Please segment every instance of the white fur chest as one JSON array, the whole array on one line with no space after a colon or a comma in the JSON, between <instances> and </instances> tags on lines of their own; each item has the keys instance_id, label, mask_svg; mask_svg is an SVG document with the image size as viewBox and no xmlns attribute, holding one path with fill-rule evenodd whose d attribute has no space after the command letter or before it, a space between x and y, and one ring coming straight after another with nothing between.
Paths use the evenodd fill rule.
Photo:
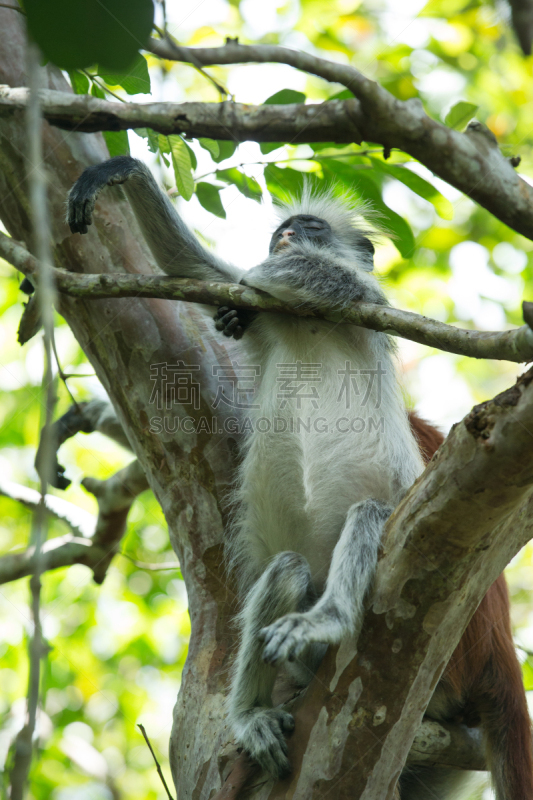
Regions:
<instances>
[{"instance_id":1,"label":"white fur chest","mask_svg":"<svg viewBox=\"0 0 533 800\"><path fill-rule=\"evenodd\" d=\"M253 400L255 407L247 412L250 430L240 477L239 499L242 507L239 536L246 540L251 560L259 565L276 553L287 549L296 550L306 556L319 584L326 573L332 550L339 536L350 505L370 497L394 504L402 481L398 472L407 468L409 484L419 472L419 457L410 433L398 390L387 337L359 328L320 321L302 320L287 316L261 314L246 334L248 362L260 369L260 383Z\"/></svg>"}]
</instances>

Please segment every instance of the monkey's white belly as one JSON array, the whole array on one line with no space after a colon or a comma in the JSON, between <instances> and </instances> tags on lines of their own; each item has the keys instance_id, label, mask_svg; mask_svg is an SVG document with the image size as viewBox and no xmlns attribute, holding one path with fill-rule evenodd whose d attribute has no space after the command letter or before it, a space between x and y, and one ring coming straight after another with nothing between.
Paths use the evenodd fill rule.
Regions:
<instances>
[{"instance_id":1,"label":"monkey's white belly","mask_svg":"<svg viewBox=\"0 0 533 800\"><path fill-rule=\"evenodd\" d=\"M348 510L355 503L370 497L394 504L398 498L399 484L398 469L407 466L411 482L419 471L420 463L397 392L389 354L369 349L366 332L329 323L289 322L284 337L276 320L275 340L269 338L268 321L262 327L259 357L262 368L261 386L253 401L259 405L250 415L253 432L250 437L241 473L242 480L239 493L243 511L240 535L250 558L260 570L275 553L295 549L307 558L316 584L320 589L326 577L332 551L341 533ZM385 372L368 392L372 372L379 367ZM298 362L308 367L298 376ZM291 369L295 379L287 384ZM294 394L295 385L303 387Z\"/></svg>"}]
</instances>

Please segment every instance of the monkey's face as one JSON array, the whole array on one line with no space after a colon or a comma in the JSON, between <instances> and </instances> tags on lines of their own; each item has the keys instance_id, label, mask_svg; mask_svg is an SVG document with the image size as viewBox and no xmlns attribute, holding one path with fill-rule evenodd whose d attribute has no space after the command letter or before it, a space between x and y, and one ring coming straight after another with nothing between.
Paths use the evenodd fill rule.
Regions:
<instances>
[{"instance_id":1,"label":"monkey's face","mask_svg":"<svg viewBox=\"0 0 533 800\"><path fill-rule=\"evenodd\" d=\"M329 244L333 241L333 233L329 224L324 220L312 215L299 214L291 217L282 223L276 230L271 239L269 250L270 253L278 252L283 248L289 246L293 243L298 243L304 240L308 240L320 245Z\"/></svg>"}]
</instances>

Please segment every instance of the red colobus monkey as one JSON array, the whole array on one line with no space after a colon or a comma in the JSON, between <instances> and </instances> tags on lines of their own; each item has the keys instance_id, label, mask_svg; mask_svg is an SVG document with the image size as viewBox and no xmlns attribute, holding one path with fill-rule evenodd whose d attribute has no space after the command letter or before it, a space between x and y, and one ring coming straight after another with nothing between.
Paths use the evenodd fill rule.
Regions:
<instances>
[{"instance_id":1,"label":"red colobus monkey","mask_svg":"<svg viewBox=\"0 0 533 800\"><path fill-rule=\"evenodd\" d=\"M290 771L285 734L295 726L291 714L272 706L271 695L278 665L284 664L299 684L308 682L328 646L359 632L364 598L375 572L383 525L443 437L404 408L394 366L394 345L388 335L354 326L277 314L244 315L224 308L217 316L217 328L239 339L246 328L243 346L261 373L239 471L235 484L236 513L227 547L230 562L238 575L241 599L241 639L228 700L228 714L237 742L275 779ZM315 195L305 190L300 200L281 209L281 224L273 234L267 259L245 274L207 251L189 231L144 164L126 155L86 169L69 194L68 219L72 232L87 233L97 195L107 185L122 183L147 241L161 269L171 275L211 280L240 281L284 300L344 307L355 301L388 302L373 272L373 246L356 206L327 194ZM533 800L533 779L530 726L520 672L510 633L508 599L503 577L493 585L468 627L430 703L427 714L439 720L458 720L483 726L488 760L498 800ZM405 771L400 783L401 800L450 797L461 775L452 770L427 768ZM315 387L304 393L280 391L280 370L289 367L296 371L315 367L306 380ZM258 427L259 418L286 424ZM93 406L95 428L103 407Z\"/></svg>"}]
</instances>

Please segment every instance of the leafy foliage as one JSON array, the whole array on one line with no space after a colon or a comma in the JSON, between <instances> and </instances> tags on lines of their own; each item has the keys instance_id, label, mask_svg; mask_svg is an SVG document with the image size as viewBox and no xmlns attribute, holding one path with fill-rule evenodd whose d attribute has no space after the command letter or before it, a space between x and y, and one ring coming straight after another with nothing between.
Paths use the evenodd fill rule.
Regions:
<instances>
[{"instance_id":1,"label":"leafy foliage","mask_svg":"<svg viewBox=\"0 0 533 800\"><path fill-rule=\"evenodd\" d=\"M24 6L27 15L29 31L47 58L63 69L84 68L96 63L104 64L109 70L126 70L130 68L139 50L146 42L152 28L154 9L152 0L106 0L105 4L95 0L79 0L75 4L70 0L47 0L46 4L38 0L25 0Z\"/></svg>"},{"instance_id":2,"label":"leafy foliage","mask_svg":"<svg viewBox=\"0 0 533 800\"><path fill-rule=\"evenodd\" d=\"M142 55L137 54L127 70L121 71L113 72L100 68L96 74L102 78L108 86L117 86L123 88L129 95L140 94L149 94L151 89L151 83L146 59Z\"/></svg>"}]
</instances>

